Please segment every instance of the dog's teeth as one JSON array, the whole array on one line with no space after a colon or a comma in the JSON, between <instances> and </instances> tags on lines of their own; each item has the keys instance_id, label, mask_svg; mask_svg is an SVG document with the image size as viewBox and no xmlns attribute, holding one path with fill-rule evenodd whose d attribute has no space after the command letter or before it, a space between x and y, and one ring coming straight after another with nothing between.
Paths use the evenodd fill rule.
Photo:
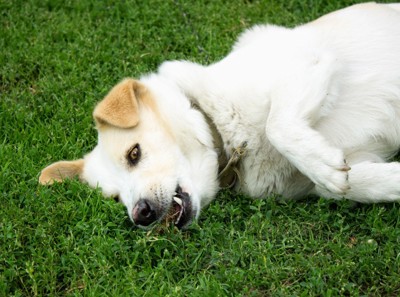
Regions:
<instances>
[{"instance_id":1,"label":"dog's teeth","mask_svg":"<svg viewBox=\"0 0 400 297\"><path fill-rule=\"evenodd\" d=\"M182 200L181 199L177 197L173 197L174 201L181 206L182 206Z\"/></svg>"}]
</instances>

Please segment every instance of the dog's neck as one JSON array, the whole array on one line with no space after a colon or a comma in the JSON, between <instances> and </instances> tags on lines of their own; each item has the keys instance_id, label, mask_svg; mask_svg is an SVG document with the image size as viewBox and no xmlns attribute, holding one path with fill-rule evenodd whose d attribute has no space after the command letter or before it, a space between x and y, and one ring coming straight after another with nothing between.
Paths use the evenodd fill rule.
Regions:
<instances>
[{"instance_id":1,"label":"dog's neck","mask_svg":"<svg viewBox=\"0 0 400 297\"><path fill-rule=\"evenodd\" d=\"M214 149L215 149L218 155L218 176L220 187L223 189L229 189L234 188L236 184L241 182L241 177L240 172L238 166L242 157L243 157L246 151L247 142L243 142L240 146L232 150L231 154L228 155L225 150L223 140L216 126L210 117L196 104L192 104L193 108L194 108L202 113L211 131L214 145Z\"/></svg>"}]
</instances>

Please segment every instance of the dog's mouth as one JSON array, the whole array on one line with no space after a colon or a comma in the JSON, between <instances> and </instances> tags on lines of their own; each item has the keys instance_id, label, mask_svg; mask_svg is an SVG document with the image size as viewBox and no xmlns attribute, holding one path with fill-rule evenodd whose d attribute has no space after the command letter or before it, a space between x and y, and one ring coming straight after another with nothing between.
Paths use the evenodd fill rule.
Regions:
<instances>
[{"instance_id":1,"label":"dog's mouth","mask_svg":"<svg viewBox=\"0 0 400 297\"><path fill-rule=\"evenodd\" d=\"M175 191L171 207L165 219L166 223L172 222L180 229L181 229L188 225L191 221L193 216L192 213L192 205L190 197L188 193L183 191L181 187L178 185Z\"/></svg>"}]
</instances>

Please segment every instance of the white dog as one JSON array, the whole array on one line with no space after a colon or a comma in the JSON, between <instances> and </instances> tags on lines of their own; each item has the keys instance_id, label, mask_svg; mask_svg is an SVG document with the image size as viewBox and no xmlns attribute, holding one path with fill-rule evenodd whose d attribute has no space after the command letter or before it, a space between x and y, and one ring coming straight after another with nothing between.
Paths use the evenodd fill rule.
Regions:
<instances>
[{"instance_id":1,"label":"white dog","mask_svg":"<svg viewBox=\"0 0 400 297\"><path fill-rule=\"evenodd\" d=\"M353 6L327 15L307 24L291 29L269 25L255 27L242 34L227 57L211 66L204 66L184 61L165 62L160 68L158 73L145 76L139 80L127 79L116 85L94 111L94 117L98 131L98 143L94 150L80 160L57 162L44 169L40 177L40 183L47 184L77 175L93 187L99 186L106 196L118 196L127 208L130 217L138 226L147 226L170 215L178 227L186 227L215 196L220 186L231 186L253 197L263 197L274 194L287 198L298 198L309 194L338 199L344 198L360 202L400 201L400 164L396 162L384 163L394 156L400 147L400 4L379 4L369 3Z\"/></svg>"}]
</instances>

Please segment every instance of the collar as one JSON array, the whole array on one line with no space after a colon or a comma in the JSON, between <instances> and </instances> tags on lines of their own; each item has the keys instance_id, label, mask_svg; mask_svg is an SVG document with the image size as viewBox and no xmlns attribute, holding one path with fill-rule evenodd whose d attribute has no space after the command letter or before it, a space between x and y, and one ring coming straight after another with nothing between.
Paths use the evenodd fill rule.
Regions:
<instances>
[{"instance_id":1,"label":"collar","mask_svg":"<svg viewBox=\"0 0 400 297\"><path fill-rule=\"evenodd\" d=\"M240 146L233 148L230 154L226 154L224 147L222 137L217 128L215 124L209 116L196 104L192 104L192 107L202 113L211 131L213 139L214 147L217 152L218 156L218 176L220 188L225 189L232 189L237 183L241 184L242 182L239 169L239 165L240 161L245 154L246 153L247 141L243 141Z\"/></svg>"}]
</instances>

